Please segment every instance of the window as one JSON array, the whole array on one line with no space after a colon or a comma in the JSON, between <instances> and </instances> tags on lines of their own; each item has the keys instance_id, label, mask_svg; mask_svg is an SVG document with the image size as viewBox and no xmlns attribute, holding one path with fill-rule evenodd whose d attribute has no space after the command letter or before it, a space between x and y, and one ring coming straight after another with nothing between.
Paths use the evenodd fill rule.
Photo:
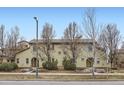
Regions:
<instances>
[{"instance_id":1,"label":"window","mask_svg":"<svg viewBox=\"0 0 124 93\"><path fill-rule=\"evenodd\" d=\"M61 51L59 51L58 54L61 54Z\"/></svg>"},{"instance_id":2,"label":"window","mask_svg":"<svg viewBox=\"0 0 124 93\"><path fill-rule=\"evenodd\" d=\"M17 63L19 63L19 58L17 58Z\"/></svg>"},{"instance_id":3,"label":"window","mask_svg":"<svg viewBox=\"0 0 124 93\"><path fill-rule=\"evenodd\" d=\"M0 59L0 64L2 64L3 60L4 59Z\"/></svg>"},{"instance_id":4,"label":"window","mask_svg":"<svg viewBox=\"0 0 124 93\"><path fill-rule=\"evenodd\" d=\"M92 51L92 45L89 45L88 47L88 51Z\"/></svg>"},{"instance_id":5,"label":"window","mask_svg":"<svg viewBox=\"0 0 124 93\"><path fill-rule=\"evenodd\" d=\"M41 61L44 61L44 58L41 58Z\"/></svg>"},{"instance_id":6,"label":"window","mask_svg":"<svg viewBox=\"0 0 124 93\"><path fill-rule=\"evenodd\" d=\"M101 63L99 62L101 61L97 61L97 64Z\"/></svg>"},{"instance_id":7,"label":"window","mask_svg":"<svg viewBox=\"0 0 124 93\"><path fill-rule=\"evenodd\" d=\"M9 59L6 61L9 62Z\"/></svg>"},{"instance_id":8,"label":"window","mask_svg":"<svg viewBox=\"0 0 124 93\"><path fill-rule=\"evenodd\" d=\"M66 51L63 52L66 56L67 52Z\"/></svg>"},{"instance_id":9,"label":"window","mask_svg":"<svg viewBox=\"0 0 124 93\"><path fill-rule=\"evenodd\" d=\"M25 47L28 47L28 45L25 45Z\"/></svg>"},{"instance_id":10,"label":"window","mask_svg":"<svg viewBox=\"0 0 124 93\"><path fill-rule=\"evenodd\" d=\"M56 61L54 60L56 59L52 58L52 62Z\"/></svg>"},{"instance_id":11,"label":"window","mask_svg":"<svg viewBox=\"0 0 124 93\"><path fill-rule=\"evenodd\" d=\"M54 44L50 45L50 47L53 51L54 49Z\"/></svg>"},{"instance_id":12,"label":"window","mask_svg":"<svg viewBox=\"0 0 124 93\"><path fill-rule=\"evenodd\" d=\"M29 59L27 57L26 59L26 64L30 63L29 62Z\"/></svg>"},{"instance_id":13,"label":"window","mask_svg":"<svg viewBox=\"0 0 124 93\"><path fill-rule=\"evenodd\" d=\"M11 63L14 63L16 61L12 59L11 58Z\"/></svg>"},{"instance_id":14,"label":"window","mask_svg":"<svg viewBox=\"0 0 124 93\"><path fill-rule=\"evenodd\" d=\"M81 61L84 61L84 58L81 58Z\"/></svg>"}]
</instances>

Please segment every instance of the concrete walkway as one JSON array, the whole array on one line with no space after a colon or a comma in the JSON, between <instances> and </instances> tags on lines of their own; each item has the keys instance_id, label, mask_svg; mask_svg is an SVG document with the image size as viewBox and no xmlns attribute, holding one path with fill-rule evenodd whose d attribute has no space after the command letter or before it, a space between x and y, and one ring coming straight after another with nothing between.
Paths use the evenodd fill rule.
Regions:
<instances>
[{"instance_id":1,"label":"concrete walkway","mask_svg":"<svg viewBox=\"0 0 124 93\"><path fill-rule=\"evenodd\" d=\"M92 75L92 73L55 73L51 72L53 73L48 72L44 72L42 73L38 73L40 75ZM8 73L4 72L6 73L3 72L1 73L0 74L1 75L35 75L36 73ZM124 75L124 73L95 73L95 75Z\"/></svg>"}]
</instances>

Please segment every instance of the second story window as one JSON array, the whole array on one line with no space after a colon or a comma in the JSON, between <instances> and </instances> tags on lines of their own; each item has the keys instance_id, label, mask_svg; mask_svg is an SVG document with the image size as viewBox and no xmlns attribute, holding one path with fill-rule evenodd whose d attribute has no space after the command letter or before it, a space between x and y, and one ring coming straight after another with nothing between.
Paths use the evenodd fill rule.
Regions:
<instances>
[{"instance_id":1,"label":"second story window","mask_svg":"<svg viewBox=\"0 0 124 93\"><path fill-rule=\"evenodd\" d=\"M51 44L50 47L53 51L54 49L54 44Z\"/></svg>"},{"instance_id":2,"label":"second story window","mask_svg":"<svg viewBox=\"0 0 124 93\"><path fill-rule=\"evenodd\" d=\"M84 61L84 58L81 58L81 61Z\"/></svg>"},{"instance_id":3,"label":"second story window","mask_svg":"<svg viewBox=\"0 0 124 93\"><path fill-rule=\"evenodd\" d=\"M88 45L88 51L92 52L93 48L92 50L92 45Z\"/></svg>"},{"instance_id":4,"label":"second story window","mask_svg":"<svg viewBox=\"0 0 124 93\"><path fill-rule=\"evenodd\" d=\"M101 61L97 61L97 64L101 63L99 62Z\"/></svg>"},{"instance_id":5,"label":"second story window","mask_svg":"<svg viewBox=\"0 0 124 93\"><path fill-rule=\"evenodd\" d=\"M61 51L58 51L59 56L61 53Z\"/></svg>"}]
</instances>

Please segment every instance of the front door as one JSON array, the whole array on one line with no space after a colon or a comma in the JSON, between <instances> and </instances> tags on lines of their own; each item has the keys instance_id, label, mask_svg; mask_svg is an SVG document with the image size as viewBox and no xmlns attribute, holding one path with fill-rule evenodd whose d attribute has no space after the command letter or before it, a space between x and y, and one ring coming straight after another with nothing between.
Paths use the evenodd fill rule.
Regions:
<instances>
[{"instance_id":1,"label":"front door","mask_svg":"<svg viewBox=\"0 0 124 93\"><path fill-rule=\"evenodd\" d=\"M32 58L31 62L31 66L34 67L36 67L36 58L34 58L36 57Z\"/></svg>"},{"instance_id":2,"label":"front door","mask_svg":"<svg viewBox=\"0 0 124 93\"><path fill-rule=\"evenodd\" d=\"M38 65L39 68L39 61L38 59L38 63L37 65L37 61L36 57L33 57L31 60L31 67L36 67Z\"/></svg>"},{"instance_id":3,"label":"front door","mask_svg":"<svg viewBox=\"0 0 124 93\"><path fill-rule=\"evenodd\" d=\"M94 59L91 57L89 57L86 61L86 67L92 67L93 65Z\"/></svg>"}]
</instances>

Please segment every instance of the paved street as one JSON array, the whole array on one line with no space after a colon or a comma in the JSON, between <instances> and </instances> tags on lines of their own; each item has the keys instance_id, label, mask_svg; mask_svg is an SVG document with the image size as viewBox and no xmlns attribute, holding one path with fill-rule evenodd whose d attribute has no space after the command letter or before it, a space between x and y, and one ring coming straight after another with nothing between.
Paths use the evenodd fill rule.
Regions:
<instances>
[{"instance_id":1,"label":"paved street","mask_svg":"<svg viewBox=\"0 0 124 93\"><path fill-rule=\"evenodd\" d=\"M124 85L124 81L0 81L0 85Z\"/></svg>"}]
</instances>

